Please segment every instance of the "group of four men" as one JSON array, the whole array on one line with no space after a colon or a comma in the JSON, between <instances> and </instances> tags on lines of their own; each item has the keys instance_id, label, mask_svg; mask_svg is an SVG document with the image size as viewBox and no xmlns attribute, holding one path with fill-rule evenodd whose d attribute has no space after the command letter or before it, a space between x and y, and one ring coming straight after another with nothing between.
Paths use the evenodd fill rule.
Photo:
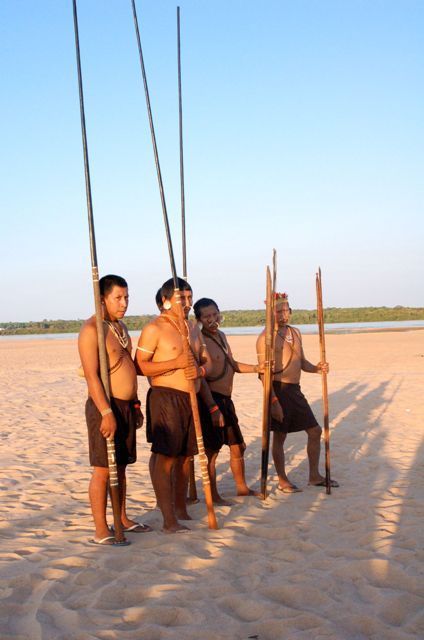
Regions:
<instances>
[{"instance_id":1,"label":"group of four men","mask_svg":"<svg viewBox=\"0 0 424 640\"><path fill-rule=\"evenodd\" d=\"M187 511L187 491L190 461L197 450L189 392L193 382L197 395L213 499L218 504L230 504L218 494L215 466L217 456L224 443L230 447L230 464L239 496L258 495L246 485L243 454L246 448L231 398L234 373L257 373L260 377L264 370L265 337L263 332L257 340L258 365L236 362L225 334L219 329L220 315L218 306L213 299L202 298L194 304L196 322L189 321L188 316L193 303L191 286L179 278L180 295L176 296L172 279L164 283L155 298L161 313L142 329L133 361L131 339L122 320L128 307L128 285L121 276L109 275L100 279L100 288L110 384L110 400L106 395L100 378L97 333L95 317L88 319L81 329L78 342L81 361L88 388L86 407L90 463L93 469L89 487L89 495L95 528L92 544L109 545L129 544L126 540L118 542L107 523L106 512L109 473L105 439L114 437L119 481L123 532L146 532L151 530L150 526L130 520L126 512L126 465L136 462L136 430L144 423L137 394L137 374L147 376L150 386L146 400L146 435L151 447L149 470L158 505L163 517L163 532L168 533L188 532L189 528L180 521L191 519ZM304 357L300 332L289 324L290 310L286 294L276 294L276 327L272 403L273 457L279 479L278 489L286 493L293 493L301 490L286 477L283 446L287 432L306 430L308 437L307 450L310 468L309 483L321 487L326 483L318 471L321 430L299 387L300 371L318 372L329 368L327 363L311 364ZM181 323L181 304L183 309L185 327Z\"/></svg>"}]
</instances>

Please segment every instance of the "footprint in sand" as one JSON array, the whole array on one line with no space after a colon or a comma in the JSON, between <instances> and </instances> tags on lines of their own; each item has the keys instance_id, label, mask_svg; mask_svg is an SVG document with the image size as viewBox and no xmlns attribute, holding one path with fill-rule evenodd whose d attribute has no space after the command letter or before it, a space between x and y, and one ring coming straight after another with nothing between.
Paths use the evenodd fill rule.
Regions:
<instances>
[{"instance_id":1,"label":"footprint in sand","mask_svg":"<svg viewBox=\"0 0 424 640\"><path fill-rule=\"evenodd\" d=\"M219 599L218 602L220 610L222 610L230 616L236 617L240 620L247 622L252 622L261 619L265 614L266 610L263 603L249 598L245 596L231 595Z\"/></svg>"},{"instance_id":2,"label":"footprint in sand","mask_svg":"<svg viewBox=\"0 0 424 640\"><path fill-rule=\"evenodd\" d=\"M304 584L300 585L282 585L260 589L260 594L289 608L301 610L307 609L334 604L334 601L325 594L321 588L316 588Z\"/></svg>"}]
</instances>

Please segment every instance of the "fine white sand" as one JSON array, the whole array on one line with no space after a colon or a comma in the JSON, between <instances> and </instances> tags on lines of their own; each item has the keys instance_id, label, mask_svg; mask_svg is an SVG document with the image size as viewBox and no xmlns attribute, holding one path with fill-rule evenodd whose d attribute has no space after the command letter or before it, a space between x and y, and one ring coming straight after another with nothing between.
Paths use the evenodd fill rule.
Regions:
<instances>
[{"instance_id":1,"label":"fine white sand","mask_svg":"<svg viewBox=\"0 0 424 640\"><path fill-rule=\"evenodd\" d=\"M0 407L1 475L0 636L1 640L180 639L339 640L344 639L403 640L424 637L423 587L420 563L423 558L423 501L424 331L327 336L327 356L332 369L329 377L332 473L342 486L327 497L324 489L308 487L304 432L287 437L287 465L291 479L305 491L289 496L276 491L276 475L270 460L269 497L266 502L253 498L234 498L234 506L217 508L219 531L207 530L204 502L189 508L194 518L191 535L163 535L147 468L149 453L142 431L139 440L139 461L129 469L129 513L154 527L154 533L131 535L132 545L126 548L103 548L87 545L93 529L86 491L90 475L83 408L86 394L85 381L75 374L79 363L75 341L16 341L0 338ZM233 396L247 445L247 477L251 486L259 487L262 389L255 375L238 375ZM302 387L320 422L322 417L320 376L304 373ZM225 449L218 458L219 485L223 496L232 496L234 487ZM254 362L254 337L230 337L235 355L241 361ZM313 362L318 360L318 337L304 336L305 353ZM144 401L146 382L140 378L140 396Z\"/></svg>"}]
</instances>

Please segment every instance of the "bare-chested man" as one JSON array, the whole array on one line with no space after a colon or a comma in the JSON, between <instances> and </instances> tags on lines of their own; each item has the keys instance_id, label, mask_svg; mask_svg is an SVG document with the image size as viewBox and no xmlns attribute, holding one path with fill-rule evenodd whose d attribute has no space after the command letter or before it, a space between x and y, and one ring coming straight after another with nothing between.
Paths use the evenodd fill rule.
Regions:
<instances>
[{"instance_id":1,"label":"bare-chested man","mask_svg":"<svg viewBox=\"0 0 424 640\"><path fill-rule=\"evenodd\" d=\"M150 378L151 390L149 394L147 436L151 446L153 461L150 468L157 501L163 517L163 532L168 533L184 532L190 530L178 521L191 519L186 508L187 475L183 472L187 467L188 458L198 452L189 395L190 386L193 380L198 393L201 380L209 371L210 361L198 328L187 321L192 302L192 291L190 285L182 279L178 280L181 296L180 302L174 292L174 283L171 278L161 288L163 307L162 314L145 326L139 340L136 357L139 366L144 375ZM182 304L186 321L185 330L189 332L190 346L188 354L184 354L183 341L188 339L180 329L180 304Z\"/></svg>"},{"instance_id":2,"label":"bare-chested man","mask_svg":"<svg viewBox=\"0 0 424 640\"><path fill-rule=\"evenodd\" d=\"M305 397L302 392L299 384L302 371L313 373L318 373L322 371L329 371L329 364L320 362L316 365L309 362L304 355L301 335L299 330L289 325L291 311L286 293L275 293L275 317L276 321L275 352L271 417L271 428L273 432L273 445L272 450L274 462L279 480L278 489L285 493L295 493L302 490L288 479L285 470L284 443L288 433L305 430L307 434L307 452L309 463L309 484L316 486L325 486L325 479L319 472L320 442L322 430L317 421ZM258 337L257 344L258 362L265 362L265 330ZM339 487L338 483L332 479L332 487Z\"/></svg>"},{"instance_id":3,"label":"bare-chested man","mask_svg":"<svg viewBox=\"0 0 424 640\"><path fill-rule=\"evenodd\" d=\"M152 530L149 526L140 524L129 519L126 513L126 465L136 462L136 430L142 423L140 404L137 398L137 380L135 368L131 356L131 341L126 327L122 321L128 306L128 289L126 281L121 276L107 275L99 280L104 322L106 330L106 346L108 361L111 398L108 400L100 377L97 332L95 316L87 320L80 331L78 345L82 365L87 383L89 396L86 405L86 416L88 431L90 464L94 467L89 487L89 495L95 527L95 534L91 543L105 545L121 545L130 543L116 541L106 522L106 509L109 474L105 439L114 437L115 443L120 493L122 526L125 532L144 532Z\"/></svg>"},{"instance_id":4,"label":"bare-chested man","mask_svg":"<svg viewBox=\"0 0 424 640\"><path fill-rule=\"evenodd\" d=\"M235 361L225 335L219 328L221 318L219 308L214 300L207 298L202 298L195 303L194 310L197 321L201 323L203 336L212 362L212 368L202 384L206 387L207 396L202 392L201 412L203 435L208 461L213 501L222 504L229 504L219 496L216 480L216 460L220 450L224 444L230 447L230 465L236 485L237 496L260 495L247 487L245 476L244 453L246 446L239 425L231 395L235 373L257 373L263 370L263 365L254 365L246 364Z\"/></svg>"}]
</instances>

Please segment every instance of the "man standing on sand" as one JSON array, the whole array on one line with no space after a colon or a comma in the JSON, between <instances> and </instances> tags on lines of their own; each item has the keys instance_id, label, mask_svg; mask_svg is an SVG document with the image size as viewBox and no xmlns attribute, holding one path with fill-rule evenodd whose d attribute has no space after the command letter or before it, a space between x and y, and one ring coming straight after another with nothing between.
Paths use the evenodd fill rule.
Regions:
<instances>
[{"instance_id":1,"label":"man standing on sand","mask_svg":"<svg viewBox=\"0 0 424 640\"><path fill-rule=\"evenodd\" d=\"M214 300L207 298L202 298L194 304L195 317L200 324L204 340L212 362L212 368L202 383L206 388L206 402L200 402L203 434L208 463L213 500L219 504L228 504L218 493L216 481L216 460L220 450L224 444L230 447L230 464L236 485L237 496L259 495L247 486L245 478L244 452L246 447L239 425L231 395L235 373L254 373L263 372L265 365L251 365L238 362L234 359L225 334L218 329L221 318L219 308Z\"/></svg>"},{"instance_id":2,"label":"man standing on sand","mask_svg":"<svg viewBox=\"0 0 424 640\"><path fill-rule=\"evenodd\" d=\"M294 493L303 491L288 479L285 470L284 443L288 433L305 430L307 434L307 452L309 463L309 485L325 487L325 479L319 472L320 442L322 430L317 421L305 397L302 392L299 384L302 370L310 373L329 372L329 366L327 362L314 365L305 359L300 331L288 324L290 319L291 311L286 293L275 293L275 349L274 360L273 389L271 403L271 429L274 433L272 451L274 462L279 480L278 489L284 493ZM257 345L257 356L260 363L265 361L265 330L258 336ZM331 480L331 487L340 486L335 480Z\"/></svg>"},{"instance_id":3,"label":"man standing on sand","mask_svg":"<svg viewBox=\"0 0 424 640\"><path fill-rule=\"evenodd\" d=\"M192 290L187 282L179 278L178 283L181 300L175 295L173 278L164 283L161 289L163 309L161 314L144 327L139 340L136 357L138 366L144 375L150 378L151 389L149 393L148 408L147 440L152 443L152 464L150 465L152 480L158 504L163 516L163 532L168 533L186 532L190 530L178 520L191 520L186 508L187 470L189 457L197 453L197 446L189 394L192 380L195 384L196 392L199 392L201 380L208 373L210 366L210 359L204 346L200 330L187 321L192 302ZM185 319L185 331L180 330L180 304L183 308ZM188 339L190 348L186 355L183 350L184 342Z\"/></svg>"},{"instance_id":4,"label":"man standing on sand","mask_svg":"<svg viewBox=\"0 0 424 640\"><path fill-rule=\"evenodd\" d=\"M99 370L98 339L95 315L88 319L84 324L79 334L78 347L89 395L85 409L88 431L90 464L94 467L89 487L89 495L95 527L95 536L90 542L94 544L122 546L128 544L126 540L118 542L107 525L106 512L109 473L107 457L106 440L114 436L119 484L122 525L124 532L146 532L152 530L149 526L137 523L127 517L126 510L126 465L136 462L136 430L142 423L142 416L137 395L137 380L136 371L131 356L131 341L126 327L122 321L128 306L128 289L126 281L120 276L108 275L101 278L99 282L103 315L111 397L109 401L105 393Z\"/></svg>"}]
</instances>

